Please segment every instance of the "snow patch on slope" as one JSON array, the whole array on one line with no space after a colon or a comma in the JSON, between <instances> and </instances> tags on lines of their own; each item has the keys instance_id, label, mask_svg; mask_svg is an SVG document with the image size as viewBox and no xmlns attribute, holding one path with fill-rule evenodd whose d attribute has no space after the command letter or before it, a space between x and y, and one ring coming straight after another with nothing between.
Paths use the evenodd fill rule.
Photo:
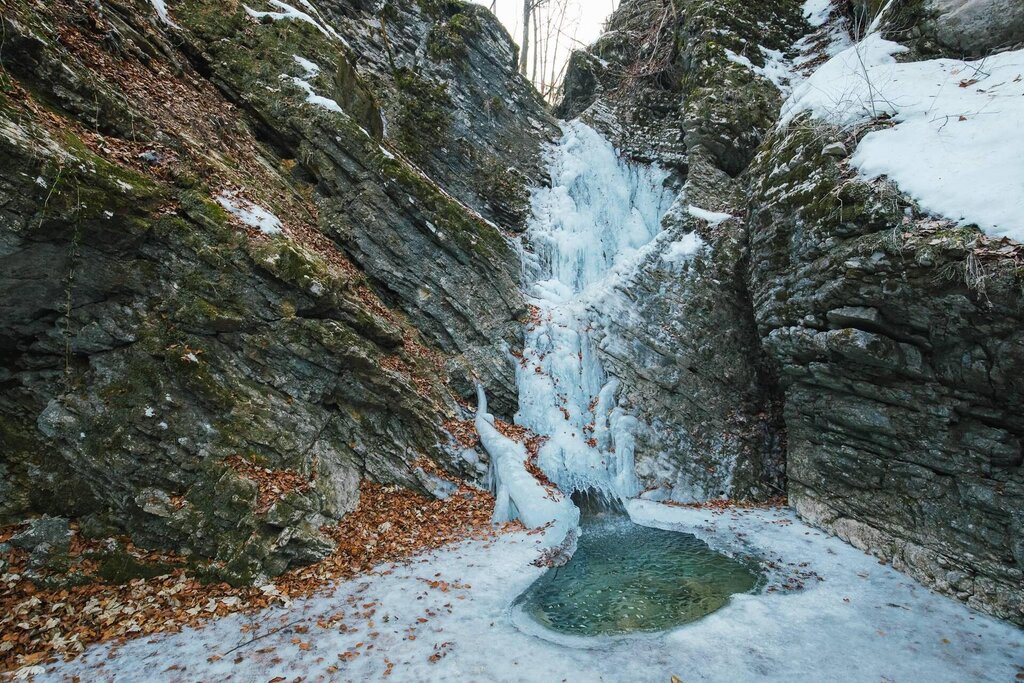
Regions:
<instances>
[{"instance_id":1,"label":"snow patch on slope","mask_svg":"<svg viewBox=\"0 0 1024 683\"><path fill-rule=\"evenodd\" d=\"M907 51L905 47L872 34L860 43L844 50L817 69L808 80L798 86L784 104L780 114L780 126L787 126L800 114L810 112L814 117L839 126L847 126L868 120L884 113L893 113L892 105L883 94L895 90L892 86L897 66L895 55Z\"/></svg>"},{"instance_id":2,"label":"snow patch on slope","mask_svg":"<svg viewBox=\"0 0 1024 683\"><path fill-rule=\"evenodd\" d=\"M217 198L217 202L227 211L238 218L241 222L250 227L258 229L265 234L273 235L282 233L282 223L276 216L264 208L228 191L224 191Z\"/></svg>"},{"instance_id":3,"label":"snow patch on slope","mask_svg":"<svg viewBox=\"0 0 1024 683\"><path fill-rule=\"evenodd\" d=\"M726 56L729 61L736 63L747 68L756 74L770 81L781 91L785 91L793 81L795 76L790 62L783 52L760 46L758 47L764 57L765 65L760 67L755 65L745 56L738 54L727 48L725 50Z\"/></svg>"},{"instance_id":4,"label":"snow patch on slope","mask_svg":"<svg viewBox=\"0 0 1024 683\"><path fill-rule=\"evenodd\" d=\"M280 0L269 0L268 4L280 10L276 12L255 10L246 5L243 6L247 14L256 19L268 18L274 21L283 20L295 20L304 22L313 26L327 37L337 40L349 48L348 43L323 17L315 7L307 0L300 0L301 4L311 13L304 12ZM164 0L153 0L158 3Z\"/></svg>"},{"instance_id":5,"label":"snow patch on slope","mask_svg":"<svg viewBox=\"0 0 1024 683\"><path fill-rule=\"evenodd\" d=\"M824 55L830 57L836 55L851 44L849 33L849 21L832 0L806 0L803 6L803 16L813 30L784 51L757 46L763 57L764 65L758 66L745 56L726 48L725 53L727 59L770 81L786 97L807 78L810 64Z\"/></svg>"},{"instance_id":6,"label":"snow patch on slope","mask_svg":"<svg viewBox=\"0 0 1024 683\"><path fill-rule=\"evenodd\" d=\"M679 265L691 259L706 246L704 241L695 233L690 233L685 235L679 240L669 243L667 247L662 254L662 259L675 265Z\"/></svg>"},{"instance_id":7,"label":"snow patch on slope","mask_svg":"<svg viewBox=\"0 0 1024 683\"><path fill-rule=\"evenodd\" d=\"M729 213L711 211L692 205L688 205L687 210L688 214L693 217L704 221L712 226L716 226L735 217Z\"/></svg>"},{"instance_id":8,"label":"snow patch on slope","mask_svg":"<svg viewBox=\"0 0 1024 683\"><path fill-rule=\"evenodd\" d=\"M907 49L874 33L821 66L785 103L780 125L787 125L803 112L833 124L848 127L885 115L896 125L866 134L849 162L867 179L887 176L925 209L963 224L976 224L986 233L1024 242L1024 50L1001 53L976 62L944 59L899 63L894 57Z\"/></svg>"},{"instance_id":9,"label":"snow patch on slope","mask_svg":"<svg viewBox=\"0 0 1024 683\"><path fill-rule=\"evenodd\" d=\"M294 60L305 71L305 78L282 75L282 79L293 83L306 93L306 102L313 105L334 113L345 114L341 106L334 100L317 94L309 80L319 75L320 71L320 66L298 55L293 55Z\"/></svg>"},{"instance_id":10,"label":"snow patch on slope","mask_svg":"<svg viewBox=\"0 0 1024 683\"><path fill-rule=\"evenodd\" d=\"M806 0L803 5L802 12L804 19L814 28L819 28L827 22L833 10L833 4L832 0Z\"/></svg>"}]
</instances>

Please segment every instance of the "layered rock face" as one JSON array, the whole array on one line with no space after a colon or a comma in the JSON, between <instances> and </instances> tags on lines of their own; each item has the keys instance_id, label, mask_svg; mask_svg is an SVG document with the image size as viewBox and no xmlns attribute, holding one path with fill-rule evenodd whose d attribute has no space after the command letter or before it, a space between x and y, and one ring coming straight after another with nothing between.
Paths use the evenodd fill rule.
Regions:
<instances>
[{"instance_id":1,"label":"layered rock face","mask_svg":"<svg viewBox=\"0 0 1024 683\"><path fill-rule=\"evenodd\" d=\"M641 162L653 162L673 171L680 197L663 222L667 237L630 278L619 286L620 314L604 319L599 351L609 372L623 381L619 403L643 424L637 436L637 470L643 485L678 500L705 500L722 496L764 499L784 493L784 430L781 425L781 405L771 364L762 352L747 285L747 234L744 222L744 182L740 177L773 123L782 100L775 86L729 61L725 50L756 52L745 47L747 36L755 35L778 49L793 43L805 27L793 3L742 4L703 3L692 6L652 0L626 3L610 18L609 31L586 53L575 54L567 77L561 115L582 117L605 132L630 157ZM695 234L712 247L679 262L666 252L676 241ZM689 206L736 216L717 225L690 214Z\"/></svg>"},{"instance_id":2,"label":"layered rock face","mask_svg":"<svg viewBox=\"0 0 1024 683\"><path fill-rule=\"evenodd\" d=\"M536 93L516 73L512 40L487 12L456 0L342 0L306 3L182 0L165 5L134 0L18 0L5 6L0 66L0 518L3 522L38 513L79 517L85 534L129 533L137 543L184 551L217 577L244 583L326 555L332 547L320 527L354 508L362 478L435 491L434 464L470 480L487 472L480 453L465 450L444 427L465 418L475 382L484 385L499 416L516 411L515 358L526 318L517 238L529 214L529 187L546 184L541 149L559 130ZM696 501L719 497L766 499L785 492L800 514L937 587L1000 616L1023 624L1024 508L1022 389L1024 350L1020 249L927 214L889 182L860 180L843 158L873 126L843 131L805 117L778 126L786 70L810 70L826 59L832 39L857 33L886 2L837 3L832 23L813 30L790 0L628 0L611 18L607 35L572 59L559 116L584 118L634 161L662 165L678 200L663 221L664 234L594 311L592 336L606 372L622 381L617 406L637 420L636 467L649 495ZM975 56L1024 42L1015 3L917 0L890 4L886 34L909 43L915 56ZM65 522L43 517L40 564L63 546Z\"/></svg>"},{"instance_id":3,"label":"layered rock face","mask_svg":"<svg viewBox=\"0 0 1024 683\"><path fill-rule=\"evenodd\" d=\"M361 478L430 490L434 480L417 462L424 457L463 477L478 478L486 469L442 429L446 421L467 416L460 402L478 378L491 387L500 413L514 410L516 392L508 351L521 343L519 262L509 238L525 219L525 184L539 182L539 145L555 130L536 93L515 74L511 39L489 14L458 2L324 3L323 13L279 4L190 1L170 3L171 15L159 17L155 4L64 0L56 3L14 2L5 9L0 102L0 153L6 170L0 182L0 518L11 521L34 511L79 516L87 533L128 532L138 542L214 559L215 574L243 582L324 556L331 544L318 528L355 507Z\"/></svg>"},{"instance_id":4,"label":"layered rock face","mask_svg":"<svg viewBox=\"0 0 1024 683\"><path fill-rule=\"evenodd\" d=\"M695 231L711 248L675 270L656 253L622 290L633 312L609 324L603 345L609 371L623 380L622 398L649 428L637 450L637 470L650 486L670 486L676 498L767 494L784 486L799 514L937 588L1003 618L1024 624L1021 513L1024 504L1021 405L1024 353L1021 274L1016 246L928 215L889 182L860 180L843 158L871 128L843 131L803 117L784 127L775 124L782 97L771 82L773 53L813 70L838 32L857 31L866 2L815 31L799 17L797 3L663 3L640 0L623 4L610 23L611 31L585 54L576 54L566 82L565 114L579 113L613 135L625 153L675 169L683 195L664 223L674 239ZM960 14L917 3L896 4L886 33L910 40L919 54L977 54L1020 41L1013 12L983 14L1013 38L957 48L940 38ZM690 205L735 216L713 225L687 211ZM651 16L664 18L651 34Z\"/></svg>"},{"instance_id":5,"label":"layered rock face","mask_svg":"<svg viewBox=\"0 0 1024 683\"><path fill-rule=\"evenodd\" d=\"M979 263L974 253L988 241L974 229L959 228L924 217L890 186L857 182L821 152L822 130L812 128L780 134L764 152L764 175L758 176L752 220L752 286L757 317L766 348L780 365L785 395L790 500L802 515L938 587L1006 618L1020 620L1022 463L1020 416L1024 342L1019 274L1004 267L997 254ZM786 172L770 172L776 153L790 159Z\"/></svg>"}]
</instances>

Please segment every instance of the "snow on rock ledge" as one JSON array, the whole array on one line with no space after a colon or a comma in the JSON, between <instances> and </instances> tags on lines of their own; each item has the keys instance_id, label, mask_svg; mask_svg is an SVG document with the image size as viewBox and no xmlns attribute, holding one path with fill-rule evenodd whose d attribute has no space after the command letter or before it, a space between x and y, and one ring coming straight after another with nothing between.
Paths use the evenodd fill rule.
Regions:
<instances>
[{"instance_id":1,"label":"snow on rock ledge","mask_svg":"<svg viewBox=\"0 0 1024 683\"><path fill-rule=\"evenodd\" d=\"M786 126L804 111L835 125L852 126L886 115L892 117L895 126L867 133L849 162L866 178L888 177L925 209L964 224L976 224L989 235L1007 237L1024 243L1024 50L1003 53L975 62L944 59L900 63L894 58L907 48L874 34L823 64L783 105L781 124Z\"/></svg>"}]
</instances>

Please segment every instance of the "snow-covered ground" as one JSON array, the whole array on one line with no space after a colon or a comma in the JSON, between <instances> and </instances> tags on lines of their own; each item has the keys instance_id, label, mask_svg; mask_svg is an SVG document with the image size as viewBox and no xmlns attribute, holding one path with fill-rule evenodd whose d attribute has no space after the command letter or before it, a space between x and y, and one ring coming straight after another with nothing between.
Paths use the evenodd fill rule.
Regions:
<instances>
[{"instance_id":1,"label":"snow-covered ground","mask_svg":"<svg viewBox=\"0 0 1024 683\"><path fill-rule=\"evenodd\" d=\"M530 565L539 548L537 536L521 532L489 541L470 541L336 586L332 592L250 616L232 615L203 628L125 644L92 646L80 660L51 667L36 680L157 681L307 681L617 681L666 683L673 674L688 683L714 681L953 683L1014 680L1024 662L1024 632L930 591L865 554L798 521L789 510L759 510L716 513L633 500L628 509L634 520L645 525L694 532L719 549L742 549L778 563L784 571L814 572L824 580L807 579L803 590L735 596L725 608L701 620L661 634L591 639L573 644L516 628L510 614L510 602L544 571Z\"/></svg>"}]
</instances>

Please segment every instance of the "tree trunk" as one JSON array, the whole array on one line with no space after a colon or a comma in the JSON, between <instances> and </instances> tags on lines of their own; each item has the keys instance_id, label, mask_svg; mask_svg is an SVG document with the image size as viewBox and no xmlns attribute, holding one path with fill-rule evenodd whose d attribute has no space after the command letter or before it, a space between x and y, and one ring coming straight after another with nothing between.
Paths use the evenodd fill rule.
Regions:
<instances>
[{"instance_id":1,"label":"tree trunk","mask_svg":"<svg viewBox=\"0 0 1024 683\"><path fill-rule=\"evenodd\" d=\"M533 12L533 33L532 37L534 43L532 47L533 59L531 80L537 87L537 76L538 64L541 53L542 44L541 42L542 36L539 29L539 14L535 9Z\"/></svg>"},{"instance_id":2,"label":"tree trunk","mask_svg":"<svg viewBox=\"0 0 1024 683\"><path fill-rule=\"evenodd\" d=\"M523 0L523 33L519 64L519 70L522 75L526 76L527 72L529 52L530 30L530 21L532 10L532 0Z\"/></svg>"}]
</instances>

